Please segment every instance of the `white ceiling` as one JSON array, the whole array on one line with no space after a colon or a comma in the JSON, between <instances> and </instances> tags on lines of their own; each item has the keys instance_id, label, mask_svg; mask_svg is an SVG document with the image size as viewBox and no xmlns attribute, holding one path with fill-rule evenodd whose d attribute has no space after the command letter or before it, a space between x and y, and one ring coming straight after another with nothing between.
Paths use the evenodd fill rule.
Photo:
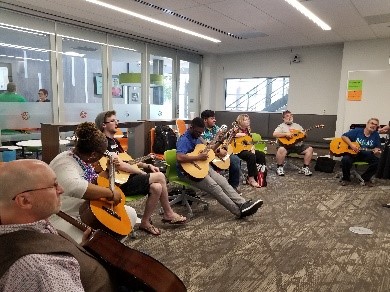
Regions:
<instances>
[{"instance_id":1,"label":"white ceiling","mask_svg":"<svg viewBox=\"0 0 390 292\"><path fill-rule=\"evenodd\" d=\"M20 11L28 11L33 14L40 15L44 12L46 18L57 19L62 18L69 22L81 22L140 37L149 41L172 47L182 48L200 53L222 54L314 45L341 43L347 41L384 38L390 37L390 0L300 0L304 5L333 28L329 31L324 31L282 0L124 0L101 0L120 7L221 40L218 44L137 19L122 13L100 7L82 0L0 0L0 6ZM171 15L155 7L149 7L149 3L161 8L167 9L187 18L187 20L177 16ZM219 30L239 36L244 35L253 36L246 39L238 39L217 31Z\"/></svg>"}]
</instances>

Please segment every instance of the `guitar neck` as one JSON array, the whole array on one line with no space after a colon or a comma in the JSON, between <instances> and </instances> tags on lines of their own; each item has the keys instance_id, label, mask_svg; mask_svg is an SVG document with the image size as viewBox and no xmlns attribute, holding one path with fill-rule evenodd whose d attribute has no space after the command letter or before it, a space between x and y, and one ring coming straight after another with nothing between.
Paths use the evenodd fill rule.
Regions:
<instances>
[{"instance_id":1,"label":"guitar neck","mask_svg":"<svg viewBox=\"0 0 390 292\"><path fill-rule=\"evenodd\" d=\"M132 164L130 165L135 164L141 162L148 159L149 157L150 159L150 155L146 155L148 156L144 156L133 160L128 161L128 164Z\"/></svg>"},{"instance_id":2,"label":"guitar neck","mask_svg":"<svg viewBox=\"0 0 390 292\"><path fill-rule=\"evenodd\" d=\"M62 211L59 211L56 215L60 217L77 228L84 232L90 226L88 226L80 221L74 218ZM93 229L92 231L94 231Z\"/></svg>"}]
</instances>

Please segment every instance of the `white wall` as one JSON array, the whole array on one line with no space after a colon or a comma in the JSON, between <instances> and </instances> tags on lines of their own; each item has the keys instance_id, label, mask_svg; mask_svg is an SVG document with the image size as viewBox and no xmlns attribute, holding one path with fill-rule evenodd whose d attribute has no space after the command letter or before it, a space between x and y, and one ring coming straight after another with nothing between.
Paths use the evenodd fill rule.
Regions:
<instances>
[{"instance_id":1,"label":"white wall","mask_svg":"<svg viewBox=\"0 0 390 292\"><path fill-rule=\"evenodd\" d=\"M337 114L338 118L336 126L336 136L340 135L348 129L352 120L356 123L366 123L369 118L374 116L379 118L381 124L387 124L390 119L389 109L390 103L390 99L388 94L386 99L387 84L383 83L378 85L377 91L382 95L376 95L366 94L365 89L369 80L363 80L363 95L362 102L352 102L346 100L346 94L349 71L376 70L390 70L389 62L390 52L390 39L382 39L380 40L373 40L352 42L348 42L344 44L343 56ZM390 79L386 82L390 85ZM377 80L383 79L383 76Z\"/></svg>"},{"instance_id":2,"label":"white wall","mask_svg":"<svg viewBox=\"0 0 390 292\"><path fill-rule=\"evenodd\" d=\"M203 65L202 88L202 101L201 106L202 110L209 108L216 110L224 110L225 102L225 78L234 78L270 77L283 76L290 76L290 86L288 108L296 113L303 114L337 114L337 107L339 92L340 76L343 53L343 45L331 45L333 46L311 47L305 47L292 50L289 49L270 51L240 54L234 54L219 56L205 56ZM297 53L301 58L301 63L290 63L291 59Z\"/></svg>"},{"instance_id":3,"label":"white wall","mask_svg":"<svg viewBox=\"0 0 390 292\"><path fill-rule=\"evenodd\" d=\"M280 76L290 76L290 87L288 109L300 114L326 114L337 115L336 137L348 130L351 123L366 123L369 118L374 116L380 119L381 124L387 124L390 119L389 109L390 99L386 96L389 91L390 80L386 83L386 76L381 76L376 80L377 86L375 91L365 92L365 85L367 90L374 87L366 82L373 82L373 78L367 78L363 83L363 101L359 104L346 100L346 95L348 75L355 76L349 71L377 70L390 70L389 60L390 56L390 39L373 40L348 42L341 45L333 45L314 47L308 47L280 50L218 56L205 56L203 65L202 88L202 101L201 106L202 110L209 108L216 110L224 110L225 84L224 79L229 78L242 78ZM300 55L302 62L295 64L289 62L295 54ZM381 74L390 75L388 71L377 71Z\"/></svg>"}]
</instances>

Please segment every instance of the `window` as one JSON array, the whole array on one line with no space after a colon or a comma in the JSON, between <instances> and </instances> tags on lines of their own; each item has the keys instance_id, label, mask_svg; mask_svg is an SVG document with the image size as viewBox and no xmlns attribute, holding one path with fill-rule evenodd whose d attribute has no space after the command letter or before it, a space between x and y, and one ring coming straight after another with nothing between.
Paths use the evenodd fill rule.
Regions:
<instances>
[{"instance_id":1,"label":"window","mask_svg":"<svg viewBox=\"0 0 390 292\"><path fill-rule=\"evenodd\" d=\"M288 99L289 77L268 77L266 78L234 79L226 79L226 84L225 109L233 111L253 111L276 112L286 108Z\"/></svg>"}]
</instances>

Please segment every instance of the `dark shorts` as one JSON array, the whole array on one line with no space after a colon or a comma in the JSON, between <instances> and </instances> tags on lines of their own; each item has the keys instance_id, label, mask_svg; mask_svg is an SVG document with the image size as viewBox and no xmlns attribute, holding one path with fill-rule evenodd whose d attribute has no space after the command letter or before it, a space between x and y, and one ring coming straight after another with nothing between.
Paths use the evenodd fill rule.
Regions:
<instances>
[{"instance_id":1,"label":"dark shorts","mask_svg":"<svg viewBox=\"0 0 390 292\"><path fill-rule=\"evenodd\" d=\"M287 152L287 155L291 153L295 153L300 154L308 148L311 147L304 144L300 144L302 145L294 146L286 148ZM277 148L281 147L283 146L280 146Z\"/></svg>"},{"instance_id":2,"label":"dark shorts","mask_svg":"<svg viewBox=\"0 0 390 292\"><path fill-rule=\"evenodd\" d=\"M125 196L129 196L140 195L145 194L143 195L149 194L149 190L150 186L149 182L150 174L138 174L136 175L131 175L127 181L127 182L120 186L121 190L124 192Z\"/></svg>"}]
</instances>

